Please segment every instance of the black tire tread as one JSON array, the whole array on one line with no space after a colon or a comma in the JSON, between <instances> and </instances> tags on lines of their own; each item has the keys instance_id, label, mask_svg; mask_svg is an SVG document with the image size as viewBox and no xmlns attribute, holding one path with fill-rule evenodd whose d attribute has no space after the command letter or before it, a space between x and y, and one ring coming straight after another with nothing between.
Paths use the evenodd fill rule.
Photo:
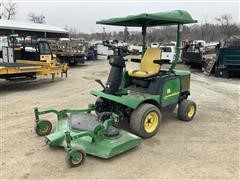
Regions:
<instances>
[{"instance_id":1,"label":"black tire tread","mask_svg":"<svg viewBox=\"0 0 240 180\"><path fill-rule=\"evenodd\" d=\"M52 129L52 123L50 121L46 120L40 120L48 124L50 128L48 130L46 133L41 133L41 132L38 125L36 123L35 127L35 131L38 136L45 136L51 133Z\"/></svg>"},{"instance_id":2,"label":"black tire tread","mask_svg":"<svg viewBox=\"0 0 240 180\"><path fill-rule=\"evenodd\" d=\"M161 113L159 109L154 105L147 103L143 103L145 104L141 104L138 108L133 111L131 116L130 123L130 127L133 132L143 138L148 138L154 136L158 131L161 121ZM143 121L144 121L143 117L145 116L146 112L150 112L148 111L156 111L160 117L159 119L158 126L154 132L150 134L150 133L145 132L144 128L143 127Z\"/></svg>"},{"instance_id":3,"label":"black tire tread","mask_svg":"<svg viewBox=\"0 0 240 180\"><path fill-rule=\"evenodd\" d=\"M86 152L81 149L74 149L83 155L83 157L82 161L78 164L73 164L71 161L71 157L67 152L65 159L66 162L69 167L77 167L84 163L86 156Z\"/></svg>"},{"instance_id":4,"label":"black tire tread","mask_svg":"<svg viewBox=\"0 0 240 180\"><path fill-rule=\"evenodd\" d=\"M190 100L184 99L184 100L180 102L178 109L178 118L183 121L191 121L194 117L196 113L197 109L196 103L195 102ZM190 105L194 105L195 107L195 112L193 116L191 117L193 118L189 118L187 115L188 108Z\"/></svg>"}]
</instances>

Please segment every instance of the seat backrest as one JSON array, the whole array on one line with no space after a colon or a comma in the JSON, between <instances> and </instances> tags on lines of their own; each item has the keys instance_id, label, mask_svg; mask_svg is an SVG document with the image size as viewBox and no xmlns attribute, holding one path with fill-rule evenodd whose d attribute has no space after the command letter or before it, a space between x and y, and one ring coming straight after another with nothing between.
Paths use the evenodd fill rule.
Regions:
<instances>
[{"instance_id":1,"label":"seat backrest","mask_svg":"<svg viewBox=\"0 0 240 180\"><path fill-rule=\"evenodd\" d=\"M145 71L147 72L152 71L156 72L156 73L160 71L160 65L158 64L156 64L152 61L156 60L160 60L161 56L161 52L160 48L148 48L145 52L143 58L141 59L141 63L140 65L141 71Z\"/></svg>"}]
</instances>

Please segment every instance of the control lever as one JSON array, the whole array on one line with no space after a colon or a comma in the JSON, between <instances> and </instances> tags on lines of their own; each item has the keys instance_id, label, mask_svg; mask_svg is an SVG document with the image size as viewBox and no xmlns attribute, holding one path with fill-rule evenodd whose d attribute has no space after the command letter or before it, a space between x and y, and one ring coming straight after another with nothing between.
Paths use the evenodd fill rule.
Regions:
<instances>
[{"instance_id":1,"label":"control lever","mask_svg":"<svg viewBox=\"0 0 240 180\"><path fill-rule=\"evenodd\" d=\"M99 79L95 79L95 82L99 83L103 88L104 90L105 88L105 87L101 80Z\"/></svg>"}]
</instances>

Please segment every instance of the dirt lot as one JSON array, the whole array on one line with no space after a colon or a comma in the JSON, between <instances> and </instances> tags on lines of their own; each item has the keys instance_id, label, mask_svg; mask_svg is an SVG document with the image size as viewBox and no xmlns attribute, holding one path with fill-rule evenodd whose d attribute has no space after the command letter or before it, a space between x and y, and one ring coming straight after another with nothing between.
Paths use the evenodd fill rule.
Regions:
<instances>
[{"instance_id":1,"label":"dirt lot","mask_svg":"<svg viewBox=\"0 0 240 180\"><path fill-rule=\"evenodd\" d=\"M1 113L1 179L26 178L32 179L49 178L54 179L61 178L96 179L94 178L109 179L135 179L182 178L180 179L197 178L203 178L212 179L219 178L238 179L239 175L239 109L240 83L239 79L224 79L212 77L206 77L201 72L194 71L192 75L190 100L191 99L198 103L198 111L193 122L184 122L177 120L176 115L164 115L163 120L159 133L154 137L143 141L139 147L109 160L104 160L94 157L88 156L84 164L80 167L71 169L67 167L64 160L65 152L61 149L50 149L44 142L44 138L36 135L33 129L34 123L33 108L37 106L41 108L50 107L54 107L58 109L78 107L86 107L90 102L94 102L95 98L88 94L91 89L96 87L101 88L94 81L95 78L106 79L109 69L107 61L88 62L83 66L71 68L67 79L58 79L52 83L50 77L37 78L37 80L25 82L14 82L0 81ZM50 119L54 122L54 117L51 115Z\"/></svg>"}]
</instances>

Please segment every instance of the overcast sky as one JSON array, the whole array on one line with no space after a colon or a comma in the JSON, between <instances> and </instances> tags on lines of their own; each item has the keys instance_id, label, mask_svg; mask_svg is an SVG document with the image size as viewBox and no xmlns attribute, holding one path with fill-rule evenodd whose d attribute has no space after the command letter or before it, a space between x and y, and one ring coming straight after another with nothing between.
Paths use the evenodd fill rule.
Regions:
<instances>
[{"instance_id":1,"label":"overcast sky","mask_svg":"<svg viewBox=\"0 0 240 180\"><path fill-rule=\"evenodd\" d=\"M94 2L90 0L83 2L75 2L78 0L67 1L59 0L54 2L50 0L46 1L42 0L35 1L25 0L26 1L21 0L15 1L18 5L18 10L17 15L15 19L18 20L27 21L27 13L33 12L36 14L42 14L46 16L47 24L55 25L61 27L69 27L76 28L82 32L88 33L97 32L101 32L103 27L102 25L97 25L94 23L98 20L115 17L138 14L139 13L148 12L150 13L164 11L179 9L186 10L191 14L194 19L198 20L200 23L206 20L209 22L215 22L215 17L224 14L229 14L233 17L233 21L239 23L240 16L239 13L240 6L239 4L239 0L228 1L222 2L224 1L219 2L216 0L212 0L212 2L201 2L197 1L191 2L191 0L183 2L178 2L171 0L163 2L156 2L156 0L148 1L138 2L131 0L114 1L110 2L107 0L100 2L95 0ZM120 27L104 26L106 29L106 31L118 30L122 30L124 28Z\"/></svg>"}]
</instances>

